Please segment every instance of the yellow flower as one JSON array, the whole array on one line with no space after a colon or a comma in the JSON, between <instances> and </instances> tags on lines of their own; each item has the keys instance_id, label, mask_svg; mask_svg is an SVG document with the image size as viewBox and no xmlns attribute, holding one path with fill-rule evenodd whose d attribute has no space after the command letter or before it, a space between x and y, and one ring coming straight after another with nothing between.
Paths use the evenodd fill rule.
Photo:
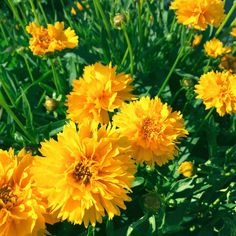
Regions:
<instances>
[{"instance_id":1,"label":"yellow flower","mask_svg":"<svg viewBox=\"0 0 236 236\"><path fill-rule=\"evenodd\" d=\"M224 116L225 114L226 113L231 114L235 112L236 112L236 75L231 73L230 71L218 72L211 71L201 76L199 82L195 87L195 92L199 95L196 97L202 99L206 107L206 109L211 109L209 108L215 107L220 116Z\"/></svg>"},{"instance_id":2,"label":"yellow flower","mask_svg":"<svg viewBox=\"0 0 236 236\"><path fill-rule=\"evenodd\" d=\"M187 177L191 177L193 172L193 166L192 162L186 161L182 163L181 164L178 169L178 172L184 176Z\"/></svg>"},{"instance_id":3,"label":"yellow flower","mask_svg":"<svg viewBox=\"0 0 236 236\"><path fill-rule=\"evenodd\" d=\"M71 13L72 15L76 15L76 11L74 7L71 8Z\"/></svg>"},{"instance_id":4,"label":"yellow flower","mask_svg":"<svg viewBox=\"0 0 236 236\"><path fill-rule=\"evenodd\" d=\"M192 46L195 47L199 45L203 37L203 35L201 34L199 35L195 35L195 36L192 42Z\"/></svg>"},{"instance_id":5,"label":"yellow flower","mask_svg":"<svg viewBox=\"0 0 236 236\"><path fill-rule=\"evenodd\" d=\"M204 44L204 48L207 55L213 58L216 58L223 55L231 52L231 47L224 47L222 42L218 39L214 38L209 41L208 41Z\"/></svg>"},{"instance_id":6,"label":"yellow flower","mask_svg":"<svg viewBox=\"0 0 236 236\"><path fill-rule=\"evenodd\" d=\"M82 124L77 132L75 123L71 122L64 127L63 133L58 134L57 141L52 139L41 143L42 147L40 151L46 158L36 158L33 170L36 181L43 196L47 197L50 206L53 212L57 213L58 217L63 220L67 220L75 224L84 224L87 228L90 222L94 227L97 222L102 222L102 218L107 213L110 220L116 215L120 215L120 208L126 209L124 201L131 201L131 198L127 195L130 191L131 184L134 179L135 166L127 151L128 146L126 147L123 141L121 141L115 129L110 127L103 126L98 130L98 123L94 122L91 123L87 122Z\"/></svg>"},{"instance_id":7,"label":"yellow flower","mask_svg":"<svg viewBox=\"0 0 236 236\"><path fill-rule=\"evenodd\" d=\"M47 214L46 208L47 206L40 195L35 185L30 171L31 169L33 158L30 154L23 150L16 156L11 148L9 151L4 151L0 149L0 223L0 235L9 236L41 235L45 235L46 231L44 214Z\"/></svg>"},{"instance_id":8,"label":"yellow flower","mask_svg":"<svg viewBox=\"0 0 236 236\"><path fill-rule=\"evenodd\" d=\"M77 1L76 5L79 10L82 11L84 10L83 6L78 2Z\"/></svg>"},{"instance_id":9,"label":"yellow flower","mask_svg":"<svg viewBox=\"0 0 236 236\"><path fill-rule=\"evenodd\" d=\"M236 27L233 27L231 33L232 36L236 37Z\"/></svg>"},{"instance_id":10,"label":"yellow flower","mask_svg":"<svg viewBox=\"0 0 236 236\"><path fill-rule=\"evenodd\" d=\"M236 57L234 56L228 55L226 55L222 57L221 60L219 67L222 69L229 70L233 72L234 73L236 73Z\"/></svg>"},{"instance_id":11,"label":"yellow flower","mask_svg":"<svg viewBox=\"0 0 236 236\"><path fill-rule=\"evenodd\" d=\"M134 156L137 162L146 162L153 165L156 163L160 166L173 159L178 150L176 145L179 138L184 137L188 134L184 127L184 121L180 112L172 112L172 109L166 104L162 104L159 98L151 99L148 97L142 97L139 101L135 101L128 104L123 104L121 111L113 117L113 124L118 127L121 135L127 137L131 143L134 152Z\"/></svg>"},{"instance_id":12,"label":"yellow flower","mask_svg":"<svg viewBox=\"0 0 236 236\"><path fill-rule=\"evenodd\" d=\"M224 18L225 17L224 12L224 4L222 0L174 0L171 4L170 9L176 10L177 19L179 23L186 25L189 25L196 29L200 30L204 30L206 29L208 25L213 25L214 27L218 27Z\"/></svg>"},{"instance_id":13,"label":"yellow flower","mask_svg":"<svg viewBox=\"0 0 236 236\"><path fill-rule=\"evenodd\" d=\"M108 112L112 112L121 106L123 100L128 100L135 96L130 94L133 88L130 84L134 80L128 75L123 73L117 74L116 71L116 67L112 67L110 63L108 67L99 63L87 66L84 69L83 77L78 80L73 80L73 90L67 97L68 114L67 117L76 122L81 123L85 119L92 119L106 125L109 121L109 116Z\"/></svg>"},{"instance_id":14,"label":"yellow flower","mask_svg":"<svg viewBox=\"0 0 236 236\"><path fill-rule=\"evenodd\" d=\"M33 22L26 27L27 32L33 36L31 37L29 42L30 44L29 48L30 48L34 55L43 55L48 53L52 53L56 51L60 51L66 48L73 48L77 46L78 44L78 36L76 36L75 32L70 27L64 30L64 22L56 22L55 25L49 24L48 23L47 28L40 26L39 26Z\"/></svg>"}]
</instances>

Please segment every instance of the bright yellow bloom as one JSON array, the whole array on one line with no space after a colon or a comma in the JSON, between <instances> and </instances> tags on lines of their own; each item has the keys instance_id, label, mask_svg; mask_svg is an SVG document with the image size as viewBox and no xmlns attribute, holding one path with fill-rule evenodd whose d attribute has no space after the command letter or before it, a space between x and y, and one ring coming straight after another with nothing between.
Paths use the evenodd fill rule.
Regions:
<instances>
[{"instance_id":1,"label":"bright yellow bloom","mask_svg":"<svg viewBox=\"0 0 236 236\"><path fill-rule=\"evenodd\" d=\"M231 33L232 36L236 37L236 27L233 27Z\"/></svg>"},{"instance_id":2,"label":"bright yellow bloom","mask_svg":"<svg viewBox=\"0 0 236 236\"><path fill-rule=\"evenodd\" d=\"M78 2L77 1L76 5L79 10L82 11L84 10L83 6Z\"/></svg>"},{"instance_id":3,"label":"bright yellow bloom","mask_svg":"<svg viewBox=\"0 0 236 236\"><path fill-rule=\"evenodd\" d=\"M112 68L111 64L107 66L98 63L92 65L86 66L84 69L83 77L78 80L73 80L73 90L67 97L68 114L67 117L76 122L81 123L85 119L89 119L93 120L98 121L103 124L107 124L109 121L109 116L108 112L112 112L116 109L119 108L124 100L130 100L133 96L130 92L132 91L133 87L130 85L133 80L129 75L123 73L117 74L116 71L116 66Z\"/></svg>"},{"instance_id":4,"label":"bright yellow bloom","mask_svg":"<svg viewBox=\"0 0 236 236\"><path fill-rule=\"evenodd\" d=\"M76 11L74 7L71 8L71 13L72 15L76 15Z\"/></svg>"},{"instance_id":5,"label":"bright yellow bloom","mask_svg":"<svg viewBox=\"0 0 236 236\"><path fill-rule=\"evenodd\" d=\"M234 56L228 55L226 55L222 57L221 60L219 67L222 69L229 70L233 72L234 73L236 73L236 57Z\"/></svg>"},{"instance_id":6,"label":"bright yellow bloom","mask_svg":"<svg viewBox=\"0 0 236 236\"><path fill-rule=\"evenodd\" d=\"M196 97L202 99L206 107L206 109L211 109L209 108L215 107L220 116L224 116L225 114L226 113L231 114L235 112L236 112L236 75L231 73L230 71L218 72L211 71L201 76L199 82L195 87L195 92L199 95Z\"/></svg>"},{"instance_id":7,"label":"bright yellow bloom","mask_svg":"<svg viewBox=\"0 0 236 236\"><path fill-rule=\"evenodd\" d=\"M70 27L64 30L64 22L56 22L55 25L49 24L48 23L47 28L40 26L39 26L33 22L26 27L27 32L33 36L31 37L29 42L30 44L29 48L30 48L34 55L42 55L55 52L56 51L60 51L66 48L73 48L77 46L78 44L78 36L76 36L75 32Z\"/></svg>"},{"instance_id":8,"label":"bright yellow bloom","mask_svg":"<svg viewBox=\"0 0 236 236\"><path fill-rule=\"evenodd\" d=\"M224 4L222 0L174 0L171 4L170 9L176 10L176 13L178 22L182 24L191 26L196 29L200 30L204 30L206 29L208 25L213 25L214 27L218 27L224 18L225 17L224 12Z\"/></svg>"},{"instance_id":9,"label":"bright yellow bloom","mask_svg":"<svg viewBox=\"0 0 236 236\"><path fill-rule=\"evenodd\" d=\"M192 42L192 46L195 47L199 45L200 44L203 37L203 35L201 34L199 35L195 35L195 36Z\"/></svg>"},{"instance_id":10,"label":"bright yellow bloom","mask_svg":"<svg viewBox=\"0 0 236 236\"><path fill-rule=\"evenodd\" d=\"M180 112L172 112L172 109L166 104L162 104L159 98L151 99L148 97L142 97L139 101L135 101L128 104L123 104L121 111L113 117L113 124L119 128L120 135L127 137L131 143L136 161L141 163L146 162L153 165L156 163L160 166L173 159L178 150L176 145L179 138L184 137L188 134L184 127L184 121Z\"/></svg>"},{"instance_id":11,"label":"bright yellow bloom","mask_svg":"<svg viewBox=\"0 0 236 236\"><path fill-rule=\"evenodd\" d=\"M103 126L99 129L97 122L89 123L89 122L81 124L78 132L75 123L71 122L64 127L63 133L58 134L57 141L52 139L41 143L42 147L40 151L45 158L36 158L35 163L34 172L36 181L43 196L47 197L51 209L63 220L67 220L75 224L84 224L87 228L90 222L93 226L98 222L102 222L102 218L107 213L110 220L116 215L120 215L119 208L126 209L124 201L131 201L131 198L127 195L130 191L131 184L134 179L135 166L127 151L128 146L125 146L124 141L120 140L115 128Z\"/></svg>"},{"instance_id":12,"label":"bright yellow bloom","mask_svg":"<svg viewBox=\"0 0 236 236\"><path fill-rule=\"evenodd\" d=\"M193 172L193 166L192 162L186 161L182 163L181 164L178 169L178 172L184 176L187 177L191 177Z\"/></svg>"},{"instance_id":13,"label":"bright yellow bloom","mask_svg":"<svg viewBox=\"0 0 236 236\"><path fill-rule=\"evenodd\" d=\"M18 235L16 236L37 235L45 235L46 231L44 214L46 214L46 205L39 193L32 178L30 171L31 169L33 158L31 154L27 153L23 150L16 156L11 148L9 151L4 151L0 149L0 236L11 236Z\"/></svg>"},{"instance_id":14,"label":"bright yellow bloom","mask_svg":"<svg viewBox=\"0 0 236 236\"><path fill-rule=\"evenodd\" d=\"M224 47L222 42L218 39L214 38L208 41L204 44L204 48L207 55L213 58L216 58L223 55L231 52L231 47Z\"/></svg>"}]
</instances>

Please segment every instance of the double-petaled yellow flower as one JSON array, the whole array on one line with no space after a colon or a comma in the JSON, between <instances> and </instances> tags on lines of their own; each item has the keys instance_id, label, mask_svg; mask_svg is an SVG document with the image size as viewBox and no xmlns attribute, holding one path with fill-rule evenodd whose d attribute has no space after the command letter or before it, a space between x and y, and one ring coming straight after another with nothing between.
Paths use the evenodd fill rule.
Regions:
<instances>
[{"instance_id":1,"label":"double-petaled yellow flower","mask_svg":"<svg viewBox=\"0 0 236 236\"><path fill-rule=\"evenodd\" d=\"M192 46L195 47L199 45L200 44L203 37L203 35L201 34L197 34L199 35L195 35L194 38L192 42Z\"/></svg>"},{"instance_id":2,"label":"double-petaled yellow flower","mask_svg":"<svg viewBox=\"0 0 236 236\"><path fill-rule=\"evenodd\" d=\"M41 27L43 26L38 26L36 23L32 22L26 28L27 32L32 35L29 42L30 46L29 47L35 56L36 55L43 55L57 51L60 51L66 48L73 48L77 46L78 44L78 36L76 36L75 32L70 27L66 29L64 29L64 22L56 22L55 25L49 24L48 23L47 28Z\"/></svg>"},{"instance_id":3,"label":"double-petaled yellow flower","mask_svg":"<svg viewBox=\"0 0 236 236\"><path fill-rule=\"evenodd\" d=\"M54 213L62 220L67 220L75 224L84 224L87 228L90 222L94 227L97 222L102 222L102 217L107 214L110 220L116 215L120 215L120 208L125 209L124 201L132 201L128 194L130 191L131 184L134 179L135 166L133 161L130 157L129 148L122 139L120 139L118 134L114 128L103 126L99 129L96 122L91 123L87 122L80 125L78 132L75 124L72 122L65 126L63 132L57 135L57 141L52 139L41 143L42 146L40 150L44 158L40 157L36 158L33 170L36 181L43 196L47 197L49 205Z\"/></svg>"},{"instance_id":4,"label":"double-petaled yellow flower","mask_svg":"<svg viewBox=\"0 0 236 236\"><path fill-rule=\"evenodd\" d=\"M115 109L119 108L124 100L129 100L134 97L130 92L134 89L130 84L133 81L130 75L122 73L118 74L116 72L116 67L102 65L101 63L97 63L85 67L84 72L82 78L73 81L73 90L67 97L67 104L68 108L67 113L68 113L67 117L76 122L81 123L85 119L89 119L97 121L103 124L107 124L109 121L109 112L113 112Z\"/></svg>"},{"instance_id":5,"label":"double-petaled yellow flower","mask_svg":"<svg viewBox=\"0 0 236 236\"><path fill-rule=\"evenodd\" d=\"M45 222L45 214L47 214L47 205L39 193L31 174L31 169L33 158L31 154L27 153L23 150L16 156L11 148L9 151L4 151L0 149L0 235L9 236L18 235L16 236L34 235L36 236L41 235L45 235L46 231Z\"/></svg>"},{"instance_id":6,"label":"double-petaled yellow flower","mask_svg":"<svg viewBox=\"0 0 236 236\"><path fill-rule=\"evenodd\" d=\"M193 173L193 166L192 162L186 161L182 163L181 164L178 169L178 171L179 173L186 177L191 177Z\"/></svg>"},{"instance_id":7,"label":"double-petaled yellow flower","mask_svg":"<svg viewBox=\"0 0 236 236\"><path fill-rule=\"evenodd\" d=\"M224 18L225 17L224 12L224 4L222 0L174 0L171 4L170 9L172 9L176 10L176 14L178 22L182 24L187 25L199 30L204 30L206 29L208 25L213 25L214 27L218 27Z\"/></svg>"},{"instance_id":8,"label":"double-petaled yellow flower","mask_svg":"<svg viewBox=\"0 0 236 236\"><path fill-rule=\"evenodd\" d=\"M116 114L113 118L113 124L117 127L121 135L126 137L130 142L133 150L133 154L136 161L141 163L144 162L154 165L156 163L160 166L173 159L177 154L178 149L176 144L177 144L180 137L185 137L188 133L184 126L184 121L180 112L172 112L172 109L166 104L162 104L159 98L151 99L148 97L142 97L139 101L135 101L128 104L122 104L121 112Z\"/></svg>"},{"instance_id":9,"label":"double-petaled yellow flower","mask_svg":"<svg viewBox=\"0 0 236 236\"><path fill-rule=\"evenodd\" d=\"M236 27L233 27L231 33L232 36L236 37Z\"/></svg>"},{"instance_id":10,"label":"double-petaled yellow flower","mask_svg":"<svg viewBox=\"0 0 236 236\"><path fill-rule=\"evenodd\" d=\"M213 58L216 58L223 55L231 52L231 47L228 46L224 47L222 42L218 39L214 38L208 41L204 44L204 48L207 55Z\"/></svg>"},{"instance_id":11,"label":"double-petaled yellow flower","mask_svg":"<svg viewBox=\"0 0 236 236\"><path fill-rule=\"evenodd\" d=\"M236 75L231 73L230 71L218 72L211 71L201 76L199 82L195 87L195 91L197 94L197 98L202 99L207 109L214 107L220 116L224 116L226 113L231 114L236 112Z\"/></svg>"}]
</instances>

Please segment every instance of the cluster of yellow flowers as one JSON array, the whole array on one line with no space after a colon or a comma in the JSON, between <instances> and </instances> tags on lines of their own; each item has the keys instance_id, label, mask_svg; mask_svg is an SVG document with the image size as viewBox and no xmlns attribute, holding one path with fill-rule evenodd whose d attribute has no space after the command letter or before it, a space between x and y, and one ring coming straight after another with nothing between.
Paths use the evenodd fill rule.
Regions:
<instances>
[{"instance_id":1,"label":"cluster of yellow flowers","mask_svg":"<svg viewBox=\"0 0 236 236\"><path fill-rule=\"evenodd\" d=\"M43 55L57 51L60 51L66 48L73 48L77 46L78 44L78 36L76 36L75 32L70 27L64 30L64 22L56 22L55 25L49 24L48 23L47 28L41 27L43 26L38 26L36 23L32 22L26 28L27 32L33 36L31 37L29 42L30 44L29 48L30 48L34 55Z\"/></svg>"}]
</instances>

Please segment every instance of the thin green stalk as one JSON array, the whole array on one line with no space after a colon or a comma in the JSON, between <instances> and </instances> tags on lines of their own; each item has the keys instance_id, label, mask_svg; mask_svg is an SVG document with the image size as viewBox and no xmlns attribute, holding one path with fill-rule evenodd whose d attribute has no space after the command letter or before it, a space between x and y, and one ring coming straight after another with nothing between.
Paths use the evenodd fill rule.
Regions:
<instances>
[{"instance_id":1,"label":"thin green stalk","mask_svg":"<svg viewBox=\"0 0 236 236\"><path fill-rule=\"evenodd\" d=\"M95 8L97 8L101 16L106 30L109 38L111 42L112 40L112 38L110 29L109 24L107 20L104 12L101 5L99 0L95 0L93 1L94 3Z\"/></svg>"},{"instance_id":2,"label":"thin green stalk","mask_svg":"<svg viewBox=\"0 0 236 236\"><path fill-rule=\"evenodd\" d=\"M233 13L236 8L236 0L235 0L232 7L231 8L224 20L221 24L217 31L216 30L215 37L217 37L227 22L230 17Z\"/></svg>"},{"instance_id":3,"label":"thin green stalk","mask_svg":"<svg viewBox=\"0 0 236 236\"><path fill-rule=\"evenodd\" d=\"M141 20L142 7L140 3L138 1L138 24L139 38L140 48L142 48L143 35L142 30L142 18Z\"/></svg>"},{"instance_id":4,"label":"thin green stalk","mask_svg":"<svg viewBox=\"0 0 236 236\"><path fill-rule=\"evenodd\" d=\"M176 67L180 59L181 58L184 51L184 46L182 46L175 61L168 74L161 87L158 92L157 96L161 96L160 95L165 88L168 82Z\"/></svg>"},{"instance_id":5,"label":"thin green stalk","mask_svg":"<svg viewBox=\"0 0 236 236\"><path fill-rule=\"evenodd\" d=\"M204 72L205 74L208 70L211 60L209 57L207 64L204 68Z\"/></svg>"},{"instance_id":6,"label":"thin green stalk","mask_svg":"<svg viewBox=\"0 0 236 236\"><path fill-rule=\"evenodd\" d=\"M21 7L20 3L19 5L18 3L18 7L21 14L23 18L24 23L26 26L27 22L28 22L24 12L25 12Z\"/></svg>"},{"instance_id":7,"label":"thin green stalk","mask_svg":"<svg viewBox=\"0 0 236 236\"><path fill-rule=\"evenodd\" d=\"M21 26L25 34L28 36L27 32L26 31L25 26L20 17L19 16L17 9L15 7L14 2L13 4L12 0L7 0L8 3L10 8L11 8L12 12L13 12L13 14Z\"/></svg>"},{"instance_id":8,"label":"thin green stalk","mask_svg":"<svg viewBox=\"0 0 236 236\"><path fill-rule=\"evenodd\" d=\"M130 40L125 27L121 28L123 29L124 35L128 46L130 57L130 67L131 75L133 75L134 62L133 61L133 51Z\"/></svg>"},{"instance_id":9,"label":"thin green stalk","mask_svg":"<svg viewBox=\"0 0 236 236\"><path fill-rule=\"evenodd\" d=\"M40 21L36 12L35 6L32 0L29 0L32 10L34 16L37 24L40 24Z\"/></svg>"},{"instance_id":10,"label":"thin green stalk","mask_svg":"<svg viewBox=\"0 0 236 236\"><path fill-rule=\"evenodd\" d=\"M48 24L48 21L46 15L42 6L41 1L39 1L37 2L39 7L44 19L45 23Z\"/></svg>"},{"instance_id":11,"label":"thin green stalk","mask_svg":"<svg viewBox=\"0 0 236 236\"><path fill-rule=\"evenodd\" d=\"M63 10L65 17L68 21L71 28L73 28L73 26L71 25L73 25L69 16L68 15L66 10L64 9L66 9L64 4L63 0L60 0L61 4L63 8Z\"/></svg>"},{"instance_id":12,"label":"thin green stalk","mask_svg":"<svg viewBox=\"0 0 236 236\"><path fill-rule=\"evenodd\" d=\"M23 52L22 55L23 57L28 71L31 81L34 82L34 79L31 71L29 65L28 61L25 55L24 54Z\"/></svg>"},{"instance_id":13,"label":"thin green stalk","mask_svg":"<svg viewBox=\"0 0 236 236\"><path fill-rule=\"evenodd\" d=\"M192 142L197 136L199 132L202 128L205 123L209 118L214 110L214 107L210 109L204 118L201 122L199 126L198 127L198 128L195 132L193 136L189 142L191 144ZM186 148L182 151L181 155L184 155L186 153L187 149L187 147L184 147Z\"/></svg>"},{"instance_id":14,"label":"thin green stalk","mask_svg":"<svg viewBox=\"0 0 236 236\"><path fill-rule=\"evenodd\" d=\"M30 143L35 143L35 140L33 136L29 133L21 122L10 108L6 102L1 92L0 93L0 104L12 118L16 123L19 127L24 133L28 138L30 140L27 140L32 142Z\"/></svg>"},{"instance_id":15,"label":"thin green stalk","mask_svg":"<svg viewBox=\"0 0 236 236\"><path fill-rule=\"evenodd\" d=\"M124 65L122 64L124 63L129 52L129 48L127 46L127 48L124 55L122 60L120 64L120 65Z\"/></svg>"},{"instance_id":16,"label":"thin green stalk","mask_svg":"<svg viewBox=\"0 0 236 236\"><path fill-rule=\"evenodd\" d=\"M55 86L56 86L57 94L61 94L63 90L62 91L62 87L60 81L60 80L56 71L54 63L52 59L49 59L51 66L53 74L53 78Z\"/></svg>"},{"instance_id":17,"label":"thin green stalk","mask_svg":"<svg viewBox=\"0 0 236 236\"><path fill-rule=\"evenodd\" d=\"M0 28L5 42L6 41L8 43L7 37L4 30L3 25L2 27L2 23L0 20Z\"/></svg>"}]
</instances>

